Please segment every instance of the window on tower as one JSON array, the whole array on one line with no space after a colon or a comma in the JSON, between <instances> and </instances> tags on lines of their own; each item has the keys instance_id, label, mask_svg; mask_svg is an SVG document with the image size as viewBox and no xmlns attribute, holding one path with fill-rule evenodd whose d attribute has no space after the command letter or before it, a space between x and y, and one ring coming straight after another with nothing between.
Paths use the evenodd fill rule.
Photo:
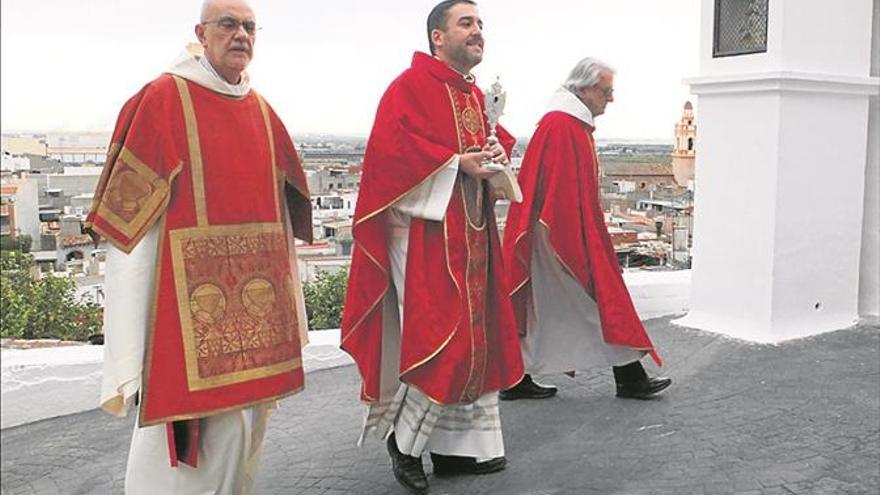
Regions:
<instances>
[{"instance_id":1,"label":"window on tower","mask_svg":"<svg viewBox=\"0 0 880 495\"><path fill-rule=\"evenodd\" d=\"M768 0L715 0L714 23L713 58L767 52Z\"/></svg>"}]
</instances>

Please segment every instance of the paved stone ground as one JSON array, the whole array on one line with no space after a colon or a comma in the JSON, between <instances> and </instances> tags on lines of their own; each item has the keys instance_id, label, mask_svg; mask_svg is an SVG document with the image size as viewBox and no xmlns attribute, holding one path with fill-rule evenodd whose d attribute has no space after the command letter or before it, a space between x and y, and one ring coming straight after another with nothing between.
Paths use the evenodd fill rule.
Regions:
<instances>
[{"instance_id":1,"label":"paved stone ground","mask_svg":"<svg viewBox=\"0 0 880 495\"><path fill-rule=\"evenodd\" d=\"M543 381L561 386L560 394L551 400L501 403L509 465L507 471L485 476L436 479L429 475L432 494L498 494L523 495L600 494L880 494L880 328L867 326L774 346L750 344L672 326L667 318L649 321L648 327L666 361L666 372L676 381L666 394L651 402L613 399L610 370L600 369L571 378L563 376L544 377ZM393 479L383 445L374 439L357 449L362 411L357 402L358 378L352 365L309 374L306 392L287 400L272 420L257 494L343 495L405 494ZM94 411L2 430L2 494L120 494L132 420L118 420Z\"/></svg>"}]
</instances>

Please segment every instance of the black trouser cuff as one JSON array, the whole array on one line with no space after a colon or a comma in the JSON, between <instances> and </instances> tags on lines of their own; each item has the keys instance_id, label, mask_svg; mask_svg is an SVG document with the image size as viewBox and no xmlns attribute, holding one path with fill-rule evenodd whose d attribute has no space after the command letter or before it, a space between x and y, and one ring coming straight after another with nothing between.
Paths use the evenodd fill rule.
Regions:
<instances>
[{"instance_id":1,"label":"black trouser cuff","mask_svg":"<svg viewBox=\"0 0 880 495\"><path fill-rule=\"evenodd\" d=\"M631 363L621 366L616 366L612 367L614 375L615 381L618 384L625 384L639 382L647 380L647 375L640 361L636 360Z\"/></svg>"}]
</instances>

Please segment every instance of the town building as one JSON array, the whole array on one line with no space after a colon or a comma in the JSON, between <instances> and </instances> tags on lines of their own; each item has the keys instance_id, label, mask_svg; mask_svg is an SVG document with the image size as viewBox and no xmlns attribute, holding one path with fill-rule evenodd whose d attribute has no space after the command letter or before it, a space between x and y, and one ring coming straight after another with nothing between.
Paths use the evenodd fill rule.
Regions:
<instances>
[{"instance_id":1,"label":"town building","mask_svg":"<svg viewBox=\"0 0 880 495\"><path fill-rule=\"evenodd\" d=\"M39 197L38 182L24 173L18 175L4 175L0 181L0 235L16 236L22 234L29 236L34 244L39 242L41 230L39 216Z\"/></svg>"}]
</instances>

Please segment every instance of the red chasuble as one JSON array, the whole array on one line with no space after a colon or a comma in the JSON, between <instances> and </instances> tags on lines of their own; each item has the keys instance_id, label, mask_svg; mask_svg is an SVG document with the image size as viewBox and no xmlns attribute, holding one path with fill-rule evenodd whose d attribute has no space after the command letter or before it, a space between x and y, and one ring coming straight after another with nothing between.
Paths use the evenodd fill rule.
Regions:
<instances>
[{"instance_id":1,"label":"red chasuble","mask_svg":"<svg viewBox=\"0 0 880 495\"><path fill-rule=\"evenodd\" d=\"M470 403L488 392L509 388L522 378L523 368L513 314L504 286L499 238L485 184L460 173L443 221L435 222L412 217L409 234L399 380L415 387L440 404ZM342 324L342 348L354 357L363 379L362 400L375 403L379 396L382 341L382 300L391 290L386 219L387 208L445 167L459 154L481 149L489 133L483 110L483 93L445 64L423 53L415 53L411 66L389 86L381 101L366 151L353 232L355 246ZM497 128L501 144L510 152L515 140L501 127Z\"/></svg>"},{"instance_id":2,"label":"red chasuble","mask_svg":"<svg viewBox=\"0 0 880 495\"><path fill-rule=\"evenodd\" d=\"M304 386L291 260L292 253L284 223L289 213L296 237L311 241L311 211L305 178L289 135L274 111L253 91L241 99L230 98L176 76L164 75L150 83L124 105L117 122L107 160L85 227L129 253L156 222L161 231L153 308L146 349L139 418L140 426L203 417L295 393ZM285 194L289 211L284 212Z\"/></svg>"},{"instance_id":3,"label":"red chasuble","mask_svg":"<svg viewBox=\"0 0 880 495\"><path fill-rule=\"evenodd\" d=\"M530 274L533 234L537 221L549 228L549 238L557 257L567 272L577 280L597 303L604 339L609 344L648 351L657 364L661 362L636 312L622 277L620 267L606 227L599 197L598 164L591 127L564 112L552 111L542 118L527 149L518 178L524 197L523 203L512 203L507 217L504 242L504 256L508 270L508 285L520 333L525 335L527 302L532 293Z\"/></svg>"}]
</instances>

